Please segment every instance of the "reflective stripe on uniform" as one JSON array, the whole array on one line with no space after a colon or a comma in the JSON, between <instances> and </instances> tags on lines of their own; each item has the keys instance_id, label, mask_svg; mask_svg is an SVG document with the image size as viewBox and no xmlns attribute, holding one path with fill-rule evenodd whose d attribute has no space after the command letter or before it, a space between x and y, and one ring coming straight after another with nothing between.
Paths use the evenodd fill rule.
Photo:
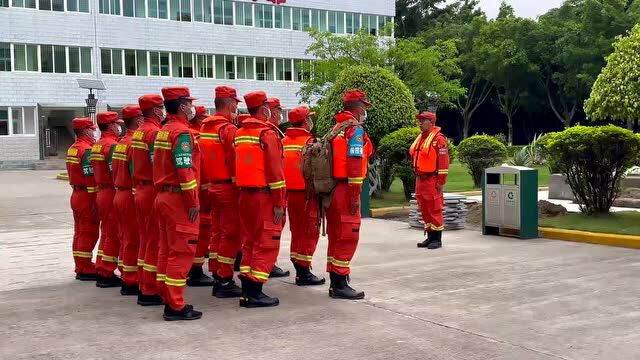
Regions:
<instances>
[{"instance_id":1,"label":"reflective stripe on uniform","mask_svg":"<svg viewBox=\"0 0 640 360\"><path fill-rule=\"evenodd\" d=\"M91 259L92 257L92 252L91 252L73 251L73 255L74 257L87 258Z\"/></svg>"},{"instance_id":2,"label":"reflective stripe on uniform","mask_svg":"<svg viewBox=\"0 0 640 360\"><path fill-rule=\"evenodd\" d=\"M360 178L348 178L348 184L357 184L359 185L363 183L364 179L363 177L358 177Z\"/></svg>"},{"instance_id":3,"label":"reflective stripe on uniform","mask_svg":"<svg viewBox=\"0 0 640 360\"><path fill-rule=\"evenodd\" d=\"M303 148L303 146L299 145L287 145L283 147L284 151L301 151Z\"/></svg>"},{"instance_id":4,"label":"reflective stripe on uniform","mask_svg":"<svg viewBox=\"0 0 640 360\"><path fill-rule=\"evenodd\" d=\"M292 253L291 256L291 258L302 261L306 261L311 262L313 257L313 256L299 254L297 253Z\"/></svg>"},{"instance_id":5,"label":"reflective stripe on uniform","mask_svg":"<svg viewBox=\"0 0 640 360\"><path fill-rule=\"evenodd\" d=\"M250 273L251 271L251 267L249 266L240 266L240 273Z\"/></svg>"},{"instance_id":6,"label":"reflective stripe on uniform","mask_svg":"<svg viewBox=\"0 0 640 360\"><path fill-rule=\"evenodd\" d=\"M336 260L334 257L331 262L334 266L343 267L349 267L350 265L350 261L346 261Z\"/></svg>"},{"instance_id":7,"label":"reflective stripe on uniform","mask_svg":"<svg viewBox=\"0 0 640 360\"><path fill-rule=\"evenodd\" d=\"M166 274L156 274L156 281L161 282L165 282L166 278Z\"/></svg>"},{"instance_id":8,"label":"reflective stripe on uniform","mask_svg":"<svg viewBox=\"0 0 640 360\"><path fill-rule=\"evenodd\" d=\"M269 273L261 272L255 270L251 270L251 273L255 278L263 280L268 280L270 274Z\"/></svg>"},{"instance_id":9,"label":"reflective stripe on uniform","mask_svg":"<svg viewBox=\"0 0 640 360\"><path fill-rule=\"evenodd\" d=\"M80 162L78 158L70 157L66 157L66 163L77 164L81 163Z\"/></svg>"},{"instance_id":10,"label":"reflective stripe on uniform","mask_svg":"<svg viewBox=\"0 0 640 360\"><path fill-rule=\"evenodd\" d=\"M249 136L240 136L235 138L235 143L238 144L243 143L247 143L260 144L260 140L259 137Z\"/></svg>"},{"instance_id":11,"label":"reflective stripe on uniform","mask_svg":"<svg viewBox=\"0 0 640 360\"><path fill-rule=\"evenodd\" d=\"M217 261L224 264L234 264L235 262L235 258L224 257L219 255L217 257Z\"/></svg>"},{"instance_id":12,"label":"reflective stripe on uniform","mask_svg":"<svg viewBox=\"0 0 640 360\"><path fill-rule=\"evenodd\" d=\"M193 264L203 264L205 261L205 257L194 257L193 262Z\"/></svg>"},{"instance_id":13,"label":"reflective stripe on uniform","mask_svg":"<svg viewBox=\"0 0 640 360\"><path fill-rule=\"evenodd\" d=\"M128 160L126 155L124 154L114 153L112 156L112 160L119 160L126 161Z\"/></svg>"},{"instance_id":14,"label":"reflective stripe on uniform","mask_svg":"<svg viewBox=\"0 0 640 360\"><path fill-rule=\"evenodd\" d=\"M137 266L123 265L121 267L124 272L137 272L138 268Z\"/></svg>"},{"instance_id":15,"label":"reflective stripe on uniform","mask_svg":"<svg viewBox=\"0 0 640 360\"><path fill-rule=\"evenodd\" d=\"M143 266L143 270L145 271L152 272L157 272L157 266L152 265L148 264L145 263Z\"/></svg>"},{"instance_id":16,"label":"reflective stripe on uniform","mask_svg":"<svg viewBox=\"0 0 640 360\"><path fill-rule=\"evenodd\" d=\"M141 149L148 150L148 148L147 144L141 141L134 141L136 140L132 141L131 146L132 148L136 148Z\"/></svg>"},{"instance_id":17,"label":"reflective stripe on uniform","mask_svg":"<svg viewBox=\"0 0 640 360\"><path fill-rule=\"evenodd\" d=\"M157 149L171 150L171 145L170 143L166 141L162 141L156 140L154 143L154 148Z\"/></svg>"},{"instance_id":18,"label":"reflective stripe on uniform","mask_svg":"<svg viewBox=\"0 0 640 360\"><path fill-rule=\"evenodd\" d=\"M144 260L142 259L137 259L137 266L144 266Z\"/></svg>"},{"instance_id":19,"label":"reflective stripe on uniform","mask_svg":"<svg viewBox=\"0 0 640 360\"><path fill-rule=\"evenodd\" d=\"M97 187L91 187L87 186L87 192L89 193L93 193L97 192Z\"/></svg>"},{"instance_id":20,"label":"reflective stripe on uniform","mask_svg":"<svg viewBox=\"0 0 640 360\"><path fill-rule=\"evenodd\" d=\"M218 258L218 254L216 253L210 253L209 256L209 260L216 260Z\"/></svg>"},{"instance_id":21,"label":"reflective stripe on uniform","mask_svg":"<svg viewBox=\"0 0 640 360\"><path fill-rule=\"evenodd\" d=\"M112 262L116 263L118 261L118 257L114 256L109 256L103 255L101 256L102 260L103 261L108 262Z\"/></svg>"},{"instance_id":22,"label":"reflective stripe on uniform","mask_svg":"<svg viewBox=\"0 0 640 360\"><path fill-rule=\"evenodd\" d=\"M181 190L186 191L194 189L196 189L198 185L196 179L194 179L190 181L185 183L180 183Z\"/></svg>"},{"instance_id":23,"label":"reflective stripe on uniform","mask_svg":"<svg viewBox=\"0 0 640 360\"><path fill-rule=\"evenodd\" d=\"M165 284L168 286L182 287L186 285L186 279L174 279L167 276L165 279Z\"/></svg>"},{"instance_id":24,"label":"reflective stripe on uniform","mask_svg":"<svg viewBox=\"0 0 640 360\"><path fill-rule=\"evenodd\" d=\"M206 133L201 133L200 135L200 139L203 140L219 140L220 138L218 134Z\"/></svg>"},{"instance_id":25,"label":"reflective stripe on uniform","mask_svg":"<svg viewBox=\"0 0 640 360\"><path fill-rule=\"evenodd\" d=\"M280 181L271 183L268 183L269 188L273 190L274 190L286 187L286 182L284 180Z\"/></svg>"}]
</instances>

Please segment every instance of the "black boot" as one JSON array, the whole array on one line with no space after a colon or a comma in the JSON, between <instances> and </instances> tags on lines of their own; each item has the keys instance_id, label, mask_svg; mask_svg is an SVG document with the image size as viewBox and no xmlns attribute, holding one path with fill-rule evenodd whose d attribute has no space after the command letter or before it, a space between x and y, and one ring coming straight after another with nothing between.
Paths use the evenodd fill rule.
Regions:
<instances>
[{"instance_id":1,"label":"black boot","mask_svg":"<svg viewBox=\"0 0 640 360\"><path fill-rule=\"evenodd\" d=\"M309 286L320 285L325 284L325 280L323 277L319 277L313 274L310 267L303 266L294 262L294 266L296 270L296 285L301 286Z\"/></svg>"},{"instance_id":2,"label":"black boot","mask_svg":"<svg viewBox=\"0 0 640 360\"><path fill-rule=\"evenodd\" d=\"M213 278L210 277L203 273L202 266L192 266L188 274L187 285L193 287L204 287L213 286L214 282Z\"/></svg>"},{"instance_id":3,"label":"black boot","mask_svg":"<svg viewBox=\"0 0 640 360\"><path fill-rule=\"evenodd\" d=\"M164 303L162 299L159 295L145 295L141 293L140 293L137 300L137 304L141 306L156 306L163 305Z\"/></svg>"},{"instance_id":4,"label":"black boot","mask_svg":"<svg viewBox=\"0 0 640 360\"><path fill-rule=\"evenodd\" d=\"M274 265L270 273L270 278L284 277L288 277L290 274L290 272L288 270L286 271L282 269L276 265Z\"/></svg>"},{"instance_id":5,"label":"black boot","mask_svg":"<svg viewBox=\"0 0 640 360\"><path fill-rule=\"evenodd\" d=\"M427 232L427 238L422 242L417 243L417 247L420 248L427 248L430 243L431 243L432 239L432 232Z\"/></svg>"},{"instance_id":6,"label":"black boot","mask_svg":"<svg viewBox=\"0 0 640 360\"><path fill-rule=\"evenodd\" d=\"M275 297L270 297L262 292L263 284L254 282L249 280L245 280L247 283L243 282L243 290L245 297L240 299L240 306L248 308L274 307L279 305L279 299Z\"/></svg>"},{"instance_id":7,"label":"black boot","mask_svg":"<svg viewBox=\"0 0 640 360\"><path fill-rule=\"evenodd\" d=\"M212 296L219 298L236 298L242 296L242 289L235 284L233 278L228 279L216 279L213 285L212 292Z\"/></svg>"},{"instance_id":8,"label":"black boot","mask_svg":"<svg viewBox=\"0 0 640 360\"><path fill-rule=\"evenodd\" d=\"M330 275L330 280L331 282L329 290L329 296L333 298L340 299L358 300L365 298L365 293L362 291L357 291L352 288L348 284L348 276L344 275L339 275L332 272Z\"/></svg>"},{"instance_id":9,"label":"black boot","mask_svg":"<svg viewBox=\"0 0 640 360\"><path fill-rule=\"evenodd\" d=\"M96 286L100 288L105 288L120 287L121 283L120 278L114 275L110 277L105 277L98 275L96 281Z\"/></svg>"},{"instance_id":10,"label":"black boot","mask_svg":"<svg viewBox=\"0 0 640 360\"><path fill-rule=\"evenodd\" d=\"M239 272L240 270L240 266L242 258L242 253L243 252L239 251L236 256L234 264L234 271Z\"/></svg>"},{"instance_id":11,"label":"black boot","mask_svg":"<svg viewBox=\"0 0 640 360\"><path fill-rule=\"evenodd\" d=\"M202 312L194 310L192 305L185 305L182 310L177 311L172 309L167 305L165 305L163 317L165 321L191 320L201 319L202 315Z\"/></svg>"},{"instance_id":12,"label":"black boot","mask_svg":"<svg viewBox=\"0 0 640 360\"><path fill-rule=\"evenodd\" d=\"M122 296L131 296L138 295L139 293L139 289L137 284L129 286L127 285L123 282L122 285L120 292Z\"/></svg>"},{"instance_id":13,"label":"black boot","mask_svg":"<svg viewBox=\"0 0 640 360\"><path fill-rule=\"evenodd\" d=\"M76 280L85 281L96 281L98 276L96 273L77 273L75 277Z\"/></svg>"},{"instance_id":14,"label":"black boot","mask_svg":"<svg viewBox=\"0 0 640 360\"><path fill-rule=\"evenodd\" d=\"M434 231L432 237L432 241L428 244L427 248L430 249L438 249L442 247L442 231Z\"/></svg>"}]
</instances>

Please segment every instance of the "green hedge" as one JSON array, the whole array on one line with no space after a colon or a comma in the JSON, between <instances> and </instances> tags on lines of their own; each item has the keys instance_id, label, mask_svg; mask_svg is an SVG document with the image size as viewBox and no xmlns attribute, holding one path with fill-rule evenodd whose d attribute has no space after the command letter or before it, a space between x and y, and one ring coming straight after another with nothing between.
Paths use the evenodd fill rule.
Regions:
<instances>
[{"instance_id":1,"label":"green hedge","mask_svg":"<svg viewBox=\"0 0 640 360\"><path fill-rule=\"evenodd\" d=\"M475 187L480 187L482 175L484 169L499 165L507 158L507 149L505 145L493 136L485 135L475 135L464 140L457 146L458 158L461 163L467 167L469 172L473 179Z\"/></svg>"}]
</instances>

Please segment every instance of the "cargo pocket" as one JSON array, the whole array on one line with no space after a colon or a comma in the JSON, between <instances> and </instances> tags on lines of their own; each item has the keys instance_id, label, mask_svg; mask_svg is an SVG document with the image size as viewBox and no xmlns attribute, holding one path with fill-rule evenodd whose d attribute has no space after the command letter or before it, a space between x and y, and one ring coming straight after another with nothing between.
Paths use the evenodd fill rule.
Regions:
<instances>
[{"instance_id":1,"label":"cargo pocket","mask_svg":"<svg viewBox=\"0 0 640 360\"><path fill-rule=\"evenodd\" d=\"M348 242L357 242L359 238L360 227L361 223L361 220L358 216L344 215L341 218L341 240Z\"/></svg>"},{"instance_id":2,"label":"cargo pocket","mask_svg":"<svg viewBox=\"0 0 640 360\"><path fill-rule=\"evenodd\" d=\"M282 224L275 224L271 221L264 221L263 223L261 243L260 242L260 247L266 249L272 249L279 248L282 229Z\"/></svg>"},{"instance_id":3,"label":"cargo pocket","mask_svg":"<svg viewBox=\"0 0 640 360\"><path fill-rule=\"evenodd\" d=\"M181 252L191 252L195 253L196 246L198 241L199 225L197 221L193 223L176 223L175 229L176 229L177 240L174 246L174 250Z\"/></svg>"}]
</instances>

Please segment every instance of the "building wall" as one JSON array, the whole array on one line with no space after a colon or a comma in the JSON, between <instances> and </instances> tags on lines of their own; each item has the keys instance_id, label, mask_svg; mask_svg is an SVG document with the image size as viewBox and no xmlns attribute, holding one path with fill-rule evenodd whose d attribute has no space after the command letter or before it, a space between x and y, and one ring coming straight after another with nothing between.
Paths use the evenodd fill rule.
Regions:
<instances>
[{"instance_id":1,"label":"building wall","mask_svg":"<svg viewBox=\"0 0 640 360\"><path fill-rule=\"evenodd\" d=\"M39 144L37 136L0 136L0 161L34 161L39 160Z\"/></svg>"}]
</instances>

